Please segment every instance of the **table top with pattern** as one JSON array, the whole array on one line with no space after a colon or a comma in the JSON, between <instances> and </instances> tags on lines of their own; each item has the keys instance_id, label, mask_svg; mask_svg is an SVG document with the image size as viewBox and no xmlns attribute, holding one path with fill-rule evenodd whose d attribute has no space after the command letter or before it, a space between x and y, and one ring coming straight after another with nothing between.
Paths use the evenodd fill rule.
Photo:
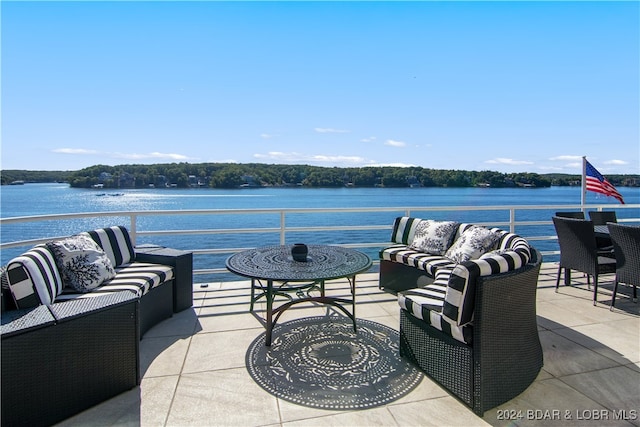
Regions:
<instances>
[{"instance_id":1,"label":"table top with pattern","mask_svg":"<svg viewBox=\"0 0 640 427\"><path fill-rule=\"evenodd\" d=\"M346 277L354 276L367 270L372 266L372 260L364 253L348 248L326 245L308 245L308 260L304 262L294 261L291 254L292 245L280 245L278 246L266 246L248 250L235 254L228 258L226 264L228 270L242 276L251 278L287 282L328 280Z\"/></svg>"}]
</instances>

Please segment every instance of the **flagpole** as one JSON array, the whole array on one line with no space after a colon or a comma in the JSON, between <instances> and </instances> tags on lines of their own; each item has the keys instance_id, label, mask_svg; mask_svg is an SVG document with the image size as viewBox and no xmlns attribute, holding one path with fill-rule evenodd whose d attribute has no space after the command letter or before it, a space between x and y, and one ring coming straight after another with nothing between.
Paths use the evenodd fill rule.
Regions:
<instances>
[{"instance_id":1,"label":"flagpole","mask_svg":"<svg viewBox=\"0 0 640 427\"><path fill-rule=\"evenodd\" d=\"M581 158L583 159L582 166L582 172L581 191L581 209L584 213L584 207L586 200L586 155Z\"/></svg>"}]
</instances>

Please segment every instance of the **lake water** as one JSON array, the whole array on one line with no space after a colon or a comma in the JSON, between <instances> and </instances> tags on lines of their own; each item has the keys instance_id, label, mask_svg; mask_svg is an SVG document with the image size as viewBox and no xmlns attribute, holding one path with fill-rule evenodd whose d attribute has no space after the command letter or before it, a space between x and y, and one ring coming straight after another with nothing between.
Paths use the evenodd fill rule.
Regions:
<instances>
[{"instance_id":1,"label":"lake water","mask_svg":"<svg viewBox=\"0 0 640 427\"><path fill-rule=\"evenodd\" d=\"M217 209L289 208L433 207L438 206L545 205L580 204L580 187L524 188L352 188L321 189L317 188L267 188L230 190L210 189L172 189L100 190L71 188L65 184L28 184L17 186L2 186L1 191L1 218L64 213L126 211ZM137 230L192 229L256 227L279 227L279 215L248 215L200 216L169 216L139 217ZM154 243L181 249L247 247L278 243L278 234L243 234L234 236L220 235L161 236L141 237L137 244ZM128 218L110 218L57 221L35 224L2 225L1 238L2 242L72 234L85 230L116 224L128 225ZM395 217L403 214L401 209L397 212L306 215L287 215L287 225L299 227L311 226L363 224L390 225ZM288 235L288 243L299 240L309 243L385 242L389 240L389 231L363 231L349 231ZM509 216L505 212L486 211L468 212L462 211L428 214L431 219L452 219L468 222L507 221ZM194 258L195 268L221 268L227 255L205 255ZM587 192L587 204L608 204L607 209L614 209L620 206L615 199ZM553 210L547 211L521 211L516 220L549 220ZM640 204L640 188L619 187L627 204ZM523 235L554 235L553 226L516 231ZM2 266L25 249L3 249L0 262ZM640 218L638 209L618 210L618 218ZM555 250L558 246L553 242L535 242L540 250ZM371 257L377 257L376 250L366 251ZM367 214L366 222L361 218Z\"/></svg>"}]
</instances>

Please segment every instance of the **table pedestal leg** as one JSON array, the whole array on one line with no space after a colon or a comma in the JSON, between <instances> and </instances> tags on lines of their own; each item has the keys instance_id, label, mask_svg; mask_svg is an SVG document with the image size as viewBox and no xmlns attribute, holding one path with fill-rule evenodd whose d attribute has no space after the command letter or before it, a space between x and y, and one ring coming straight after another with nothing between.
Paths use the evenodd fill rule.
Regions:
<instances>
[{"instance_id":1,"label":"table pedestal leg","mask_svg":"<svg viewBox=\"0 0 640 427\"><path fill-rule=\"evenodd\" d=\"M250 308L250 312L253 312L255 299L255 279L251 279L251 295Z\"/></svg>"},{"instance_id":2,"label":"table pedestal leg","mask_svg":"<svg viewBox=\"0 0 640 427\"><path fill-rule=\"evenodd\" d=\"M273 281L268 279L267 286L267 292L266 299L267 297L266 320L266 340L265 342L266 346L270 346L272 338L273 318L273 301L274 297L273 292Z\"/></svg>"},{"instance_id":3,"label":"table pedestal leg","mask_svg":"<svg viewBox=\"0 0 640 427\"><path fill-rule=\"evenodd\" d=\"M352 303L352 312L353 320L354 332L358 333L357 332L356 317L356 300L355 302L356 294L355 296L356 290L356 276L352 276L354 277L346 279L350 282L351 291L352 299L351 297Z\"/></svg>"}]
</instances>

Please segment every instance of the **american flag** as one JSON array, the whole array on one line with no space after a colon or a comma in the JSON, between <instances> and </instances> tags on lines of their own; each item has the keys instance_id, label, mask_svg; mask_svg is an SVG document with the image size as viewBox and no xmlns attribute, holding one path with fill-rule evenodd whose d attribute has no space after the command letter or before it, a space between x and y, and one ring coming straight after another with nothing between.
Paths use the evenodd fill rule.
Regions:
<instances>
[{"instance_id":1,"label":"american flag","mask_svg":"<svg viewBox=\"0 0 640 427\"><path fill-rule=\"evenodd\" d=\"M616 198L621 204L625 204L623 198L613 185L611 185L607 179L599 172L585 159L586 165L585 171L586 177L586 190L592 191Z\"/></svg>"}]
</instances>

